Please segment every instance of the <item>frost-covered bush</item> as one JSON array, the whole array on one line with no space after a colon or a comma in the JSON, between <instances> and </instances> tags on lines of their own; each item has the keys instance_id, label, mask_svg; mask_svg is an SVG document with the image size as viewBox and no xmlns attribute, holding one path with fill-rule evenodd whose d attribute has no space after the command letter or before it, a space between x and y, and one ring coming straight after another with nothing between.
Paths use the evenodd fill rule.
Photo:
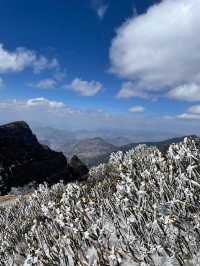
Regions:
<instances>
[{"instance_id":1,"label":"frost-covered bush","mask_svg":"<svg viewBox=\"0 0 200 266\"><path fill-rule=\"evenodd\" d=\"M11 187L11 191L10 189L9 195L17 195L15 196L20 195L30 193L34 191L37 187L37 186L36 182L31 182L26 185L19 187Z\"/></svg>"},{"instance_id":2,"label":"frost-covered bush","mask_svg":"<svg viewBox=\"0 0 200 266\"><path fill-rule=\"evenodd\" d=\"M11 265L61 265L80 266L93 265L130 266L161 265L166 266L177 265L195 266L200 264L200 150L192 139L185 139L183 143L171 145L166 155L161 154L157 148L141 145L125 153L119 152L112 154L108 164L91 169L88 183L63 185L62 183L49 188L45 185L41 186L34 193L27 197L19 197L14 207L0 209L0 265L4 266Z\"/></svg>"}]
</instances>

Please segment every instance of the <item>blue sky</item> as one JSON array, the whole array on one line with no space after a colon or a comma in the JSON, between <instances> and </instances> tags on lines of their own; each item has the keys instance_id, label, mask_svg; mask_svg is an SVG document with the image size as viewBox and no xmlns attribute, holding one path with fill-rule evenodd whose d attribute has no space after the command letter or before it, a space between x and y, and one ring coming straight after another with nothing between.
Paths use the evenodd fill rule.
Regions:
<instances>
[{"instance_id":1,"label":"blue sky","mask_svg":"<svg viewBox=\"0 0 200 266\"><path fill-rule=\"evenodd\" d=\"M168 130L175 134L198 132L199 128L198 124L200 117L200 77L199 73L200 65L199 50L200 46L199 29L200 20L197 11L200 6L199 0L165 0L161 2L154 0L87 0L83 1L73 0L36 0L32 1L22 0L1 0L0 6L0 103L1 121L24 120L65 128L121 128L143 129Z\"/></svg>"}]
</instances>

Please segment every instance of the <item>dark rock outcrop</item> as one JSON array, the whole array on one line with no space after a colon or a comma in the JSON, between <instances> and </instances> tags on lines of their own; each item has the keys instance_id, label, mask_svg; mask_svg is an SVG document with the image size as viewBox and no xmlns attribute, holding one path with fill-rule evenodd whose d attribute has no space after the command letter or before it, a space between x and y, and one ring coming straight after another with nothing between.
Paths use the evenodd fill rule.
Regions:
<instances>
[{"instance_id":1,"label":"dark rock outcrop","mask_svg":"<svg viewBox=\"0 0 200 266\"><path fill-rule=\"evenodd\" d=\"M75 175L78 179L83 180L85 179L88 173L88 169L84 163L75 155L71 158L70 163L71 170L73 174L74 177Z\"/></svg>"},{"instance_id":2,"label":"dark rock outcrop","mask_svg":"<svg viewBox=\"0 0 200 266\"><path fill-rule=\"evenodd\" d=\"M68 164L67 160L62 153L53 151L46 146L40 144L28 125L25 122L22 121L0 126L0 193L5 194L9 192L12 187L22 186L34 181L38 184L44 182L51 184L53 184L61 180L65 182L76 180L81 180L83 176L86 177L88 170L86 166L82 165L78 158L74 161L72 159L72 165Z\"/></svg>"}]
</instances>

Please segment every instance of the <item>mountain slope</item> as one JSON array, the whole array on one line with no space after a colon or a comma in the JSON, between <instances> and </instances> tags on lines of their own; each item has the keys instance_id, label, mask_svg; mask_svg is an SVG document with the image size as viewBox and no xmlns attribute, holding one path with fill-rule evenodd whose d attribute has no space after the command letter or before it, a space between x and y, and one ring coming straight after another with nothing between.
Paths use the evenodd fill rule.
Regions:
<instances>
[{"instance_id":1,"label":"mountain slope","mask_svg":"<svg viewBox=\"0 0 200 266\"><path fill-rule=\"evenodd\" d=\"M112 152L114 152L118 150L125 152L130 150L134 148L140 144L144 144L148 146L154 146L158 148L161 152L165 152L171 144L176 143L183 141L186 136L182 136L184 137L180 137L168 139L163 141L155 142L148 142L132 143L119 147L114 150L112 150L107 153L102 154L98 155L97 156L92 158L87 162L89 166L96 166L101 163L107 163ZM200 142L199 138L195 135L191 135L187 137L190 137L198 142Z\"/></svg>"},{"instance_id":2,"label":"mountain slope","mask_svg":"<svg viewBox=\"0 0 200 266\"><path fill-rule=\"evenodd\" d=\"M101 138L97 137L98 138L85 139L81 140L76 144L73 146L69 153L65 154L70 157L73 155L76 155L82 160L89 165L91 165L91 161L95 160L95 158L114 151L118 150L119 149L115 146L105 141Z\"/></svg>"},{"instance_id":3,"label":"mountain slope","mask_svg":"<svg viewBox=\"0 0 200 266\"><path fill-rule=\"evenodd\" d=\"M171 144L176 143L178 143L184 140L185 137L192 137L190 138L198 140L198 137L195 135L191 135L189 136L184 136L180 137L172 138L166 140L155 142L145 142L135 143L131 143L127 145L121 146L120 150L125 151L127 151L135 147L140 144L144 144L148 146L154 146L158 148L161 152L165 152Z\"/></svg>"}]
</instances>

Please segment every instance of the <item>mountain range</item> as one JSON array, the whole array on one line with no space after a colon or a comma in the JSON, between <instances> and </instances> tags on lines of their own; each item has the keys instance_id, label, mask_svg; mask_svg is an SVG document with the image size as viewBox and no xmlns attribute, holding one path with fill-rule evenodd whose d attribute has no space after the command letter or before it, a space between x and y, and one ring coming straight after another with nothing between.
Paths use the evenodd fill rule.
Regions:
<instances>
[{"instance_id":1,"label":"mountain range","mask_svg":"<svg viewBox=\"0 0 200 266\"><path fill-rule=\"evenodd\" d=\"M39 128L39 127L34 129L34 133L35 132L40 142L46 144L53 149L58 151L62 151L66 157L70 158L74 155L76 155L86 164L90 167L95 166L101 163L106 163L108 160L111 153L115 152L120 150L125 152L133 148L139 144L145 144L148 146L155 146L159 148L163 153L167 149L169 145L173 143L177 143L183 140L185 136L177 137L159 141L155 141L152 135L150 133L149 139L153 139L153 141L131 141L134 140L138 140L140 136L137 136L139 132L136 132L131 138L131 132L127 131L118 131L114 132L105 130L95 131L80 130L75 132L71 131L61 130L47 127ZM198 137L194 135L190 135L194 138Z\"/></svg>"},{"instance_id":2,"label":"mountain range","mask_svg":"<svg viewBox=\"0 0 200 266\"><path fill-rule=\"evenodd\" d=\"M50 184L54 184L62 180L66 183L77 180L83 180L87 178L88 171L88 167L96 166L101 163L106 163L109 159L110 154L113 152L121 151L125 152L142 143L148 146L155 146L160 149L161 152L165 152L171 143L177 143L183 140L184 137L173 138L157 142L134 142L126 145L118 146L110 143L102 138L98 137L93 138L79 139L69 132L67 135L65 131L50 130L46 128L41 131L37 139L26 122L20 121L0 126L0 194L6 194L10 192L12 188L25 186L32 182L33 182L37 185L41 183L46 182ZM199 138L193 134L192 138L199 142ZM42 145L38 139L38 138L44 143ZM49 144L49 148L46 144ZM52 147L56 150L55 152Z\"/></svg>"},{"instance_id":3,"label":"mountain range","mask_svg":"<svg viewBox=\"0 0 200 266\"><path fill-rule=\"evenodd\" d=\"M112 146L112 148L106 153L102 152L102 154L99 150L99 154L99 155L88 157L90 156L84 156L84 149L83 140L82 143L80 146L76 145L76 151L78 150L78 146L80 148L79 150L79 154L78 152L75 154L79 155L81 152L81 156L80 157L84 163L86 163L89 167L96 166L101 163L107 163L109 159L111 153L119 151L119 150L125 152L130 150L134 148L138 145L140 144L144 144L148 146L154 146L158 148L161 152L165 153L170 145L174 143L178 143L182 141L183 141L186 136L182 136L184 137L180 137L168 139L163 141L155 142L147 142L131 143L127 145L124 145L120 147ZM191 135L187 137L191 137L194 139L195 139L199 144L200 140L196 135ZM98 149L101 150L101 147ZM89 143L88 140L87 143ZM104 144L105 146L105 141Z\"/></svg>"}]
</instances>

